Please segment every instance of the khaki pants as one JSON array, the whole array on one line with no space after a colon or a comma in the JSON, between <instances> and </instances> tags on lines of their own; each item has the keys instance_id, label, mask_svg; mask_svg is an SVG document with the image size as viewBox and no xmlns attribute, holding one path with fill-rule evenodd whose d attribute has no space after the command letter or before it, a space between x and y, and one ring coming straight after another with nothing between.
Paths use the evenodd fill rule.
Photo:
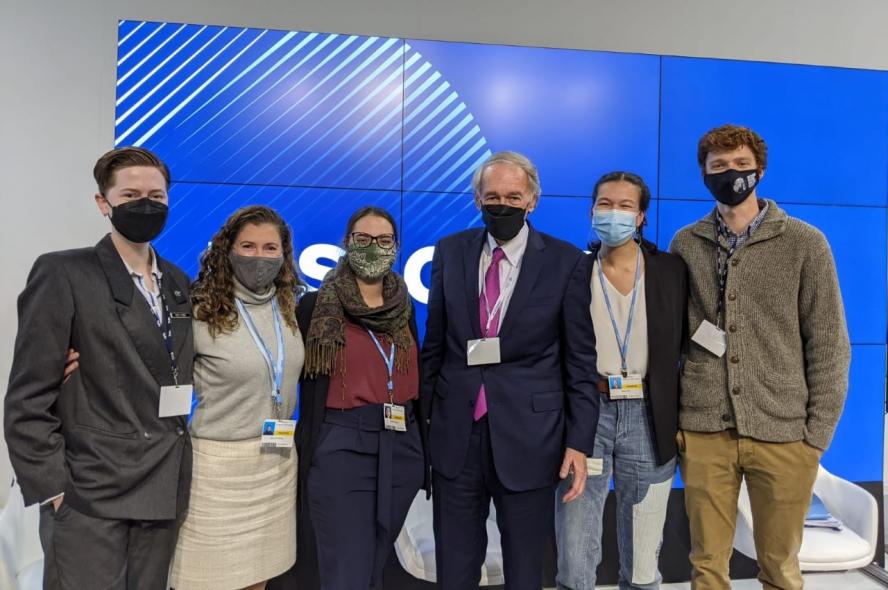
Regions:
<instances>
[{"instance_id":1,"label":"khaki pants","mask_svg":"<svg viewBox=\"0 0 888 590\"><path fill-rule=\"evenodd\" d=\"M680 455L681 474L685 485L685 503L690 525L691 541L692 586L693 590L730 589L729 560L732 554L739 492L742 478L746 479L754 523L754 539L760 571L758 578L764 589L796 590L803 587L798 558L803 529L822 452L802 441L786 443L770 443L739 436L735 429L714 433L679 431L677 439Z\"/></svg>"}]
</instances>

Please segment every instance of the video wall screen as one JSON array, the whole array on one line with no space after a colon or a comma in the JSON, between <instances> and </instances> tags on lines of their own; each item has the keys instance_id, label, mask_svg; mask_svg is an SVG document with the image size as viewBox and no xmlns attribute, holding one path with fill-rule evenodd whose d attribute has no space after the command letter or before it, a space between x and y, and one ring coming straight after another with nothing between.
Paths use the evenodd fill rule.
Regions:
<instances>
[{"instance_id":1,"label":"video wall screen","mask_svg":"<svg viewBox=\"0 0 888 590\"><path fill-rule=\"evenodd\" d=\"M826 468L853 481L881 481L886 341L886 221L888 193L888 72L631 54L456 43L354 35L121 20L119 24L115 145L141 145L156 151L170 166L173 177L170 222L155 246L194 277L200 253L228 215L245 204L267 204L279 210L292 226L299 266L308 283L315 288L338 258L348 216L358 207L370 204L387 208L398 222L402 241L398 266L415 300L420 327L424 324L433 246L444 235L481 224L469 186L473 170L492 152L507 149L523 152L539 166L543 196L531 219L535 227L584 247L594 236L589 229L590 192L600 174L625 169L642 175L654 195L644 236L666 249L676 231L713 209L696 161L696 142L707 129L728 122L752 126L769 144L768 167L759 192L823 231L833 246L853 345L850 392L835 441L822 460Z\"/></svg>"}]
</instances>

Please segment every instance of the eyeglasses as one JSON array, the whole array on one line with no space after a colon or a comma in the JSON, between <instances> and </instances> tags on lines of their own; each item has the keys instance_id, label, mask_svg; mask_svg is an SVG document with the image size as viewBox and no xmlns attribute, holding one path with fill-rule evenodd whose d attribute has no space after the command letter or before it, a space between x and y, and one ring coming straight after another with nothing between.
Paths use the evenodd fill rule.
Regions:
<instances>
[{"instance_id":1,"label":"eyeglasses","mask_svg":"<svg viewBox=\"0 0 888 590\"><path fill-rule=\"evenodd\" d=\"M375 236L362 232L353 232L350 235L354 244L362 248L370 246L375 240L381 249L389 250L395 247L396 241L393 234L383 234Z\"/></svg>"}]
</instances>

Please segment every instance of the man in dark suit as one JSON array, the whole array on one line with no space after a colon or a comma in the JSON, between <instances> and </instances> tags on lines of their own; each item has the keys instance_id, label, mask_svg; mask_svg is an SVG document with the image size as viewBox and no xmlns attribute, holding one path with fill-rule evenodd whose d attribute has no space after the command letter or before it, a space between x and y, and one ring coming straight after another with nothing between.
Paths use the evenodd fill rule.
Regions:
<instances>
[{"instance_id":1,"label":"man in dark suit","mask_svg":"<svg viewBox=\"0 0 888 590\"><path fill-rule=\"evenodd\" d=\"M433 473L434 520L438 584L445 589L477 588L487 545L485 522L492 497L502 540L505 581L507 589L540 589L544 546L553 527L556 483L573 472L572 484L559 501L570 502L581 495L586 479L586 456L593 450L599 402L595 385L596 371L595 338L589 310L588 260L578 248L533 229L526 220L538 203L540 187L536 169L526 157L513 152L502 152L489 157L476 171L473 181L476 205L481 210L485 228L467 230L438 241L434 254L426 333L422 354L422 397L430 402L430 444Z\"/></svg>"},{"instance_id":2,"label":"man in dark suit","mask_svg":"<svg viewBox=\"0 0 888 590\"><path fill-rule=\"evenodd\" d=\"M180 269L158 256L148 243L162 231L168 211L169 170L152 152L139 148L119 148L100 157L94 170L99 192L94 196L101 213L110 218L114 230L94 247L43 254L35 263L18 302L19 325L5 406L5 433L12 462L26 504L41 503L40 533L45 555L44 587L81 590L93 588L164 589L177 534L177 519L187 507L191 470L191 447L185 419L190 408L193 347L187 277ZM64 354L72 347L84 356L77 370L63 381Z\"/></svg>"}]
</instances>

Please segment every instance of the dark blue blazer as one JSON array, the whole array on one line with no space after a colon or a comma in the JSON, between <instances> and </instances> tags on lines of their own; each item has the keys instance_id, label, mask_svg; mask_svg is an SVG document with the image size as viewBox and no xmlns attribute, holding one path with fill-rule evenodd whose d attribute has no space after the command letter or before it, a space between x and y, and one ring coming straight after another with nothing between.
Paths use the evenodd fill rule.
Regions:
<instances>
[{"instance_id":1,"label":"dark blue blazer","mask_svg":"<svg viewBox=\"0 0 888 590\"><path fill-rule=\"evenodd\" d=\"M481 337L479 302L479 261L486 234L484 229L470 229L444 238L437 243L433 260L426 332L422 353L422 400L431 407L423 414L430 417L430 447L432 468L445 477L454 478L464 466L473 421L474 405L482 382L485 386L492 451L497 474L504 486L513 491L524 491L550 485L557 480L565 446L591 454L598 422L599 395L595 387L596 371L595 337L590 313L589 258L572 245L531 228L518 279L499 332L502 363L488 366L467 366L467 341Z\"/></svg>"}]
</instances>

